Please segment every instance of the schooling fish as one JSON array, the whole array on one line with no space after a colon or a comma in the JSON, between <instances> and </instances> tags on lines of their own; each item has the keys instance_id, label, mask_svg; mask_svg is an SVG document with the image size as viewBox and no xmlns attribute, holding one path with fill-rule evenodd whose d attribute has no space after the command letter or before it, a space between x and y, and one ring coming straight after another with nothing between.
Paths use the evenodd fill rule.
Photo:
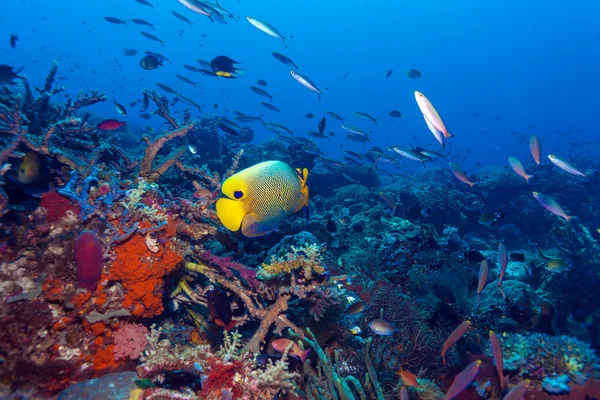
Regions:
<instances>
[{"instance_id":1,"label":"schooling fish","mask_svg":"<svg viewBox=\"0 0 600 400\"><path fill-rule=\"evenodd\" d=\"M168 93L175 94L177 94L177 91L170 86L165 84L160 83L156 83L156 86L162 90Z\"/></svg>"},{"instance_id":2,"label":"schooling fish","mask_svg":"<svg viewBox=\"0 0 600 400\"><path fill-rule=\"evenodd\" d=\"M151 3L146 0L134 0L138 3L152 8L153 10L154 8L154 7Z\"/></svg>"},{"instance_id":3,"label":"schooling fish","mask_svg":"<svg viewBox=\"0 0 600 400\"><path fill-rule=\"evenodd\" d=\"M271 25L265 22L249 16L246 17L246 18L250 24L267 34L271 36L276 38L281 39L285 47L288 47L285 43L286 37L282 36L277 29L276 29ZM293 36L289 36L289 38L293 38Z\"/></svg>"},{"instance_id":4,"label":"schooling fish","mask_svg":"<svg viewBox=\"0 0 600 400\"><path fill-rule=\"evenodd\" d=\"M272 111L279 113L281 112L278 108L273 105L269 103L261 102L260 104L264 107Z\"/></svg>"},{"instance_id":5,"label":"schooling fish","mask_svg":"<svg viewBox=\"0 0 600 400\"><path fill-rule=\"evenodd\" d=\"M403 157L407 158L411 160L423 162L425 161L429 161L430 159L429 157L421 153L416 152L412 150L400 148L401 147L392 147L392 148L395 152Z\"/></svg>"},{"instance_id":6,"label":"schooling fish","mask_svg":"<svg viewBox=\"0 0 600 400\"><path fill-rule=\"evenodd\" d=\"M261 96L269 98L272 103L272 98L275 97L271 95L263 89L260 88L255 86L250 86L250 89L255 93Z\"/></svg>"},{"instance_id":7,"label":"schooling fish","mask_svg":"<svg viewBox=\"0 0 600 400\"><path fill-rule=\"evenodd\" d=\"M393 110L389 112L389 115L394 118L402 118L403 116L404 115L400 112L396 110Z\"/></svg>"},{"instance_id":8,"label":"schooling fish","mask_svg":"<svg viewBox=\"0 0 600 400\"><path fill-rule=\"evenodd\" d=\"M196 83L192 81L188 78L179 74L176 74L176 77L180 80L185 83L193 86L196 87Z\"/></svg>"},{"instance_id":9,"label":"schooling fish","mask_svg":"<svg viewBox=\"0 0 600 400\"><path fill-rule=\"evenodd\" d=\"M351 133L355 134L364 135L365 135L366 137L367 133L358 128L352 126L346 125L341 125L341 128Z\"/></svg>"},{"instance_id":10,"label":"schooling fish","mask_svg":"<svg viewBox=\"0 0 600 400\"><path fill-rule=\"evenodd\" d=\"M551 162L560 168L569 173L575 175L586 177L586 175L573 166L568 162L567 161L552 154L551 153L548 157Z\"/></svg>"},{"instance_id":11,"label":"schooling fish","mask_svg":"<svg viewBox=\"0 0 600 400\"><path fill-rule=\"evenodd\" d=\"M421 112L427 121L437 130L443 133L446 140L452 136L447 130L440 116L431 102L419 91L414 92L416 101Z\"/></svg>"},{"instance_id":12,"label":"schooling fish","mask_svg":"<svg viewBox=\"0 0 600 400\"><path fill-rule=\"evenodd\" d=\"M387 78L391 77L393 72L393 71L394 70L390 69L384 74L382 75L386 78Z\"/></svg>"},{"instance_id":13,"label":"schooling fish","mask_svg":"<svg viewBox=\"0 0 600 400\"><path fill-rule=\"evenodd\" d=\"M210 18L211 16L214 12L214 10L202 3L202 2L194 0L176 0L182 5L190 10L199 14L204 15Z\"/></svg>"},{"instance_id":14,"label":"schooling fish","mask_svg":"<svg viewBox=\"0 0 600 400\"><path fill-rule=\"evenodd\" d=\"M343 122L344 120L344 118L335 113L330 111L326 111L326 114L330 116L333 119L338 120Z\"/></svg>"},{"instance_id":15,"label":"schooling fish","mask_svg":"<svg viewBox=\"0 0 600 400\"><path fill-rule=\"evenodd\" d=\"M300 83L303 86L311 90L316 92L320 101L321 97L321 92L308 76L305 75L301 73L294 71L290 71L290 73L294 79ZM323 89L328 91L328 88Z\"/></svg>"},{"instance_id":16,"label":"schooling fish","mask_svg":"<svg viewBox=\"0 0 600 400\"><path fill-rule=\"evenodd\" d=\"M165 46L165 42L162 41L162 40L155 36L149 33L143 31L139 33L141 34L141 35L153 41L159 42L160 43L164 46Z\"/></svg>"},{"instance_id":17,"label":"schooling fish","mask_svg":"<svg viewBox=\"0 0 600 400\"><path fill-rule=\"evenodd\" d=\"M560 205L551 197L538 192L533 192L532 194L541 205L546 209L552 213L564 219L569 223L576 216L571 216L567 215Z\"/></svg>"},{"instance_id":18,"label":"schooling fish","mask_svg":"<svg viewBox=\"0 0 600 400\"><path fill-rule=\"evenodd\" d=\"M155 29L155 27L150 23L144 20L140 19L133 19L130 21L134 23L134 24L151 27L154 31Z\"/></svg>"},{"instance_id":19,"label":"schooling fish","mask_svg":"<svg viewBox=\"0 0 600 400\"><path fill-rule=\"evenodd\" d=\"M360 119L371 121L378 125L377 120L380 118L375 118L370 115L366 113L360 112L352 112L354 115Z\"/></svg>"},{"instance_id":20,"label":"schooling fish","mask_svg":"<svg viewBox=\"0 0 600 400\"><path fill-rule=\"evenodd\" d=\"M288 217L307 207L308 203L309 191L307 184L308 170L293 169L286 163L279 161L266 161L241 171L228 178L222 185L222 192L228 198L222 198L217 201L216 206L217 216L226 228L232 231L237 231L241 228L242 233L248 237L256 237L265 235L275 230Z\"/></svg>"},{"instance_id":21,"label":"schooling fish","mask_svg":"<svg viewBox=\"0 0 600 400\"><path fill-rule=\"evenodd\" d=\"M535 177L535 175L531 175L527 174L523 166L520 161L515 157L508 157L508 162L512 170L518 175L522 177L529 183L530 179Z\"/></svg>"},{"instance_id":22,"label":"schooling fish","mask_svg":"<svg viewBox=\"0 0 600 400\"><path fill-rule=\"evenodd\" d=\"M174 11L171 11L172 15L176 18L182 21L187 23L191 26L193 27L193 23L191 21L181 14Z\"/></svg>"},{"instance_id":23,"label":"schooling fish","mask_svg":"<svg viewBox=\"0 0 600 400\"><path fill-rule=\"evenodd\" d=\"M288 57L282 54L276 52L272 52L273 57L280 62L286 65L294 68L297 69L299 68L297 64Z\"/></svg>"},{"instance_id":24,"label":"schooling fish","mask_svg":"<svg viewBox=\"0 0 600 400\"><path fill-rule=\"evenodd\" d=\"M538 166L541 162L541 148L539 140L537 136L531 136L530 139L529 144L529 148L533 158Z\"/></svg>"},{"instance_id":25,"label":"schooling fish","mask_svg":"<svg viewBox=\"0 0 600 400\"><path fill-rule=\"evenodd\" d=\"M110 23L115 24L122 24L126 26L127 26L126 22L128 21L123 20L113 17L104 17L105 20Z\"/></svg>"}]
</instances>

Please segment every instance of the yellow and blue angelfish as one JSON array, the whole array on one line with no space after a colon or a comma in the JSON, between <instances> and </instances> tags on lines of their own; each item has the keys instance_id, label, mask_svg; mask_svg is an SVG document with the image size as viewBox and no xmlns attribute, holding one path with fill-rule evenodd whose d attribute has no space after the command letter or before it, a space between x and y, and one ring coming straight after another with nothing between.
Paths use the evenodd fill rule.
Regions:
<instances>
[{"instance_id":1,"label":"yellow and blue angelfish","mask_svg":"<svg viewBox=\"0 0 600 400\"><path fill-rule=\"evenodd\" d=\"M265 161L243 170L229 177L222 185L222 192L227 197L217 200L216 209L218 217L225 227L233 232L241 229L242 234L247 237L257 237L265 235L275 230L288 217L304 209L308 212L308 204L309 190L307 184L308 169L294 169L286 163L279 161Z\"/></svg>"}]
</instances>

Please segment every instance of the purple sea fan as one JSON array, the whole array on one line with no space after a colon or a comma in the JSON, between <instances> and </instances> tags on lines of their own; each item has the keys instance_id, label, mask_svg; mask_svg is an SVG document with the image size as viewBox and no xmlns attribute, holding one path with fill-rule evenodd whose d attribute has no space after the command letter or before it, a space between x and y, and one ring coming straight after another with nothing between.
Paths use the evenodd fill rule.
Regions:
<instances>
[{"instance_id":1,"label":"purple sea fan","mask_svg":"<svg viewBox=\"0 0 600 400\"><path fill-rule=\"evenodd\" d=\"M102 273L103 265L103 248L97 236L92 231L83 231L78 237L75 243L74 250L74 257L76 268L77 282L79 287L87 289L91 291L95 290Z\"/></svg>"},{"instance_id":2,"label":"purple sea fan","mask_svg":"<svg viewBox=\"0 0 600 400\"><path fill-rule=\"evenodd\" d=\"M148 344L147 334L148 336L149 330L145 326L140 324L122 323L116 331L114 337L115 346L114 355L116 360L129 359L137 360Z\"/></svg>"}]
</instances>

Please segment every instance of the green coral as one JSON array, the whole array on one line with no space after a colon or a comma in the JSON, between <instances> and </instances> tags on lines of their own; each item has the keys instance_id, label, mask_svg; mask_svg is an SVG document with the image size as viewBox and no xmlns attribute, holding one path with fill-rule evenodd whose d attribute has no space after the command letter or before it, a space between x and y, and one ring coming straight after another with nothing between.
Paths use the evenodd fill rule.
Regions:
<instances>
[{"instance_id":1,"label":"green coral","mask_svg":"<svg viewBox=\"0 0 600 400\"><path fill-rule=\"evenodd\" d=\"M505 370L512 371L512 375L517 375L519 380L526 378L531 379L534 385L539 386L545 377L552 376L567 375L574 380L582 377L591 378L596 378L600 376L600 360L589 344L568 336L552 336L535 333L533 334L508 334L500 338L504 361Z\"/></svg>"}]
</instances>

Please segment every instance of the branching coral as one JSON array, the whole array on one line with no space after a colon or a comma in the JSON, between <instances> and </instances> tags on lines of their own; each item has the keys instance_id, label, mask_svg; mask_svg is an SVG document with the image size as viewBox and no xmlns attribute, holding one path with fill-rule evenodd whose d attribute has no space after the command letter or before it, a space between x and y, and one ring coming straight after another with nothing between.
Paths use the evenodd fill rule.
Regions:
<instances>
[{"instance_id":1,"label":"branching coral","mask_svg":"<svg viewBox=\"0 0 600 400\"><path fill-rule=\"evenodd\" d=\"M322 249L319 245L313 244L308 244L303 247L298 248L292 245L291 252L280 258L272 257L270 264L263 264L257 275L260 278L266 280L281 275L290 274L298 271L304 278L308 280L312 279L313 274L322 274L326 271L323 266Z\"/></svg>"},{"instance_id":2,"label":"branching coral","mask_svg":"<svg viewBox=\"0 0 600 400\"><path fill-rule=\"evenodd\" d=\"M567 336L554 336L535 333L531 334L508 334L500 338L504 361L504 368L509 372L508 376L515 383L524 378L532 380L531 387L540 387L545 377L567 375L570 379L580 381L589 378L598 378L600 374L600 360L589 344Z\"/></svg>"}]
</instances>

